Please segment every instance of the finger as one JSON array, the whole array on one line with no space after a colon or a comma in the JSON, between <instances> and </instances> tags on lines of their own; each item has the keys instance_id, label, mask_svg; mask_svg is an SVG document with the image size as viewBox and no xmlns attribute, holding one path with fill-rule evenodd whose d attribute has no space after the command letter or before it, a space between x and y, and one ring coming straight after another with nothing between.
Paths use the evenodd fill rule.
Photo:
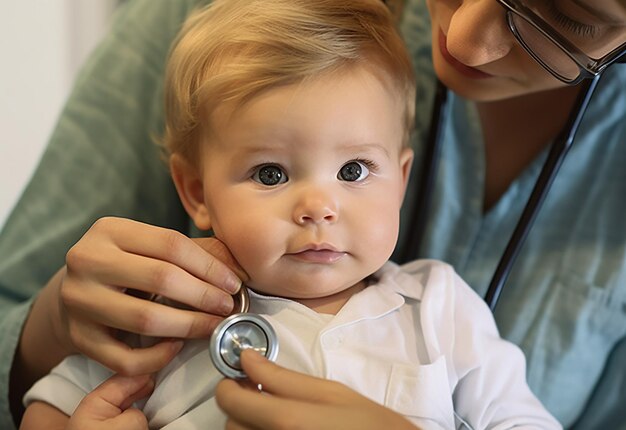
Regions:
<instances>
[{"instance_id":1,"label":"finger","mask_svg":"<svg viewBox=\"0 0 626 430\"><path fill-rule=\"evenodd\" d=\"M154 387L154 383L149 375L144 375L133 377L127 377L119 375L115 375L106 380L83 398L73 415L73 419L76 423L84 421L95 421L100 422L120 418L120 414L134 401L144 397L150 393ZM128 421L128 417L132 418L133 413L129 413L126 417L121 417L121 421ZM107 426L107 428L117 428L113 426Z\"/></svg>"},{"instance_id":2,"label":"finger","mask_svg":"<svg viewBox=\"0 0 626 430\"><path fill-rule=\"evenodd\" d=\"M126 376L116 374L106 380L85 397L96 397L116 408L123 410L127 409L132 403L144 397L150 393L154 387L154 383L150 375Z\"/></svg>"},{"instance_id":3,"label":"finger","mask_svg":"<svg viewBox=\"0 0 626 430\"><path fill-rule=\"evenodd\" d=\"M131 254L117 253L113 256L109 256L106 261L102 261L95 265L99 273L94 275L100 283L126 289L131 289L146 292L148 296L153 295L158 295L209 313L226 316L231 313L233 305L233 298L229 293L196 277L174 264L157 259ZM123 272L118 268L124 268Z\"/></svg>"},{"instance_id":4,"label":"finger","mask_svg":"<svg viewBox=\"0 0 626 430\"><path fill-rule=\"evenodd\" d=\"M254 384L261 384L264 391L279 396L299 400L304 400L312 402L324 402L329 394L328 391L334 388L341 388L341 385L333 382L286 369L268 360L252 349L247 349L242 352L241 357L241 364L246 374Z\"/></svg>"},{"instance_id":5,"label":"finger","mask_svg":"<svg viewBox=\"0 0 626 430\"><path fill-rule=\"evenodd\" d=\"M314 404L305 409L299 401L277 397L246 388L234 380L224 379L216 386L216 400L218 405L233 423L233 428L260 429L296 428L302 426L303 420L307 423L307 428L317 428L309 426L313 418L309 416L318 414L318 409ZM305 419L305 414L310 417Z\"/></svg>"},{"instance_id":6,"label":"finger","mask_svg":"<svg viewBox=\"0 0 626 430\"><path fill-rule=\"evenodd\" d=\"M148 424L146 416L138 409L134 408L125 410L121 415L108 421L106 428L109 430L148 430Z\"/></svg>"},{"instance_id":7,"label":"finger","mask_svg":"<svg viewBox=\"0 0 626 430\"><path fill-rule=\"evenodd\" d=\"M111 231L114 240L122 250L136 254L151 257L170 262L182 268L197 277L228 292L233 293L239 289L241 281L227 265L209 254L195 242L177 231L149 225L130 220L123 220L127 222L117 224Z\"/></svg>"},{"instance_id":8,"label":"finger","mask_svg":"<svg viewBox=\"0 0 626 430\"><path fill-rule=\"evenodd\" d=\"M242 419L242 414L245 418L255 408L260 409L265 406L262 404L257 406L258 402L257 398L262 394L257 390L252 390L237 381L225 378L219 382L216 387L215 394L216 402L219 408L227 415L233 426L245 426L246 421Z\"/></svg>"},{"instance_id":9,"label":"finger","mask_svg":"<svg viewBox=\"0 0 626 430\"><path fill-rule=\"evenodd\" d=\"M247 274L239 264L226 245L218 239L214 237L210 237L208 238L197 238L191 239L195 242L203 249L210 254L216 257L220 261L227 265L237 276L241 280L245 283L249 280L249 276Z\"/></svg>"},{"instance_id":10,"label":"finger","mask_svg":"<svg viewBox=\"0 0 626 430\"><path fill-rule=\"evenodd\" d=\"M253 430L257 428L255 426L255 428L247 426L245 426L237 421L232 419L228 419L225 426L225 430Z\"/></svg>"},{"instance_id":11,"label":"finger","mask_svg":"<svg viewBox=\"0 0 626 430\"><path fill-rule=\"evenodd\" d=\"M89 289L89 295L72 290L63 292L63 301L75 318L79 318L117 329L144 335L162 337L193 338L202 338L210 335L215 328L224 318L198 311L180 309L124 294L116 289L99 286Z\"/></svg>"},{"instance_id":12,"label":"finger","mask_svg":"<svg viewBox=\"0 0 626 430\"><path fill-rule=\"evenodd\" d=\"M78 350L113 371L125 375L137 375L157 372L168 364L185 345L181 340L167 339L149 347L141 348L132 348L125 343L112 337L108 331L94 328L87 337L81 337L76 344Z\"/></svg>"},{"instance_id":13,"label":"finger","mask_svg":"<svg viewBox=\"0 0 626 430\"><path fill-rule=\"evenodd\" d=\"M292 428L322 430L339 428L346 429L378 429L386 427L396 429L414 429L415 427L402 416L372 401L337 382L323 380L284 369L262 358L254 363L254 354L248 354L244 353L245 357L244 369L250 377L250 370L255 369L259 375L250 378L256 383L264 381L263 392L248 389L245 385L227 379L220 382L216 389L216 400L218 405L230 419L243 427L266 430ZM272 385L271 378L278 378L280 386L276 387ZM253 379L263 373L262 378ZM298 397L290 397L291 393ZM271 379L264 380L265 376Z\"/></svg>"}]
</instances>

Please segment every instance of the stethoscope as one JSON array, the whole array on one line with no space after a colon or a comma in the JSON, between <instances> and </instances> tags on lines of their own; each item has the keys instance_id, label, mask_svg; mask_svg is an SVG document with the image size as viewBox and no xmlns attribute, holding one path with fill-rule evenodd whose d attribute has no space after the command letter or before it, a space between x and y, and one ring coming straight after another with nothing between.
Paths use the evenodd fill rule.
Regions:
<instances>
[{"instance_id":1,"label":"stethoscope","mask_svg":"<svg viewBox=\"0 0 626 430\"><path fill-rule=\"evenodd\" d=\"M518 254L527 236L564 159L572 145L586 110L599 81L601 73L580 83L582 87L574 106L563 129L552 144L547 157L531 193L494 273L484 298L490 308L493 312ZM409 211L412 221L407 233L409 237L405 247L400 252L399 262L407 262L418 257L426 228L428 214L433 192L442 142L442 132L446 119L448 96L448 89L438 80L435 94L430 127L427 139L417 197Z\"/></svg>"},{"instance_id":2,"label":"stethoscope","mask_svg":"<svg viewBox=\"0 0 626 430\"><path fill-rule=\"evenodd\" d=\"M564 159L572 145L581 122L601 75L598 75L585 81L565 126L553 143L529 198L494 273L484 299L493 312L514 263ZM245 379L246 375L240 363L240 355L243 350L251 348L272 361L276 359L279 348L278 338L271 324L263 316L249 312L249 294L243 285L235 297L235 312L220 323L211 336L209 350L211 360L218 371L228 378ZM413 221L409 228L407 245L400 253L400 262L405 262L417 258L425 231L428 212L434 187L442 141L442 131L445 123L449 90L438 80L435 94L433 110L417 195L409 212L412 216Z\"/></svg>"},{"instance_id":3,"label":"stethoscope","mask_svg":"<svg viewBox=\"0 0 626 430\"><path fill-rule=\"evenodd\" d=\"M210 339L209 350L210 357L216 369L227 378L236 379L243 379L247 378L240 361L240 355L246 349L253 349L269 360L274 361L277 356L279 348L279 342L275 331L270 323L260 315L248 312L250 300L247 287L243 284L234 296L234 313L222 321L215 329Z\"/></svg>"}]
</instances>

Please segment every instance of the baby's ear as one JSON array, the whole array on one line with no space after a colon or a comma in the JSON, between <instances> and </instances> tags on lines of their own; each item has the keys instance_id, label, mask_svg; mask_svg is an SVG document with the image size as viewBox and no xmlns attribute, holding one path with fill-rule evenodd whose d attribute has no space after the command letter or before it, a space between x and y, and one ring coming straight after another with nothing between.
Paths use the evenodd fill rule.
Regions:
<instances>
[{"instance_id":1,"label":"baby's ear","mask_svg":"<svg viewBox=\"0 0 626 430\"><path fill-rule=\"evenodd\" d=\"M414 157L414 151L410 148L405 148L401 150L400 159L400 164L402 179L401 202L403 199L405 194L409 179Z\"/></svg>"},{"instance_id":2,"label":"baby's ear","mask_svg":"<svg viewBox=\"0 0 626 430\"><path fill-rule=\"evenodd\" d=\"M181 155L176 153L171 155L169 160L170 170L172 177L180 199L187 213L193 220L197 228L201 230L209 230L211 227L211 222L208 210L204 201L203 184L201 172Z\"/></svg>"}]
</instances>

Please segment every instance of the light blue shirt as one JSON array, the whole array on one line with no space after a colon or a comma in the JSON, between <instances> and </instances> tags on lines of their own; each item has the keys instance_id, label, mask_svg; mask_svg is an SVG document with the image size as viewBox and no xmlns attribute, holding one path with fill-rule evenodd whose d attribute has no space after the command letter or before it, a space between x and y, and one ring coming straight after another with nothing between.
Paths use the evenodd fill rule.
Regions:
<instances>
[{"instance_id":1,"label":"light blue shirt","mask_svg":"<svg viewBox=\"0 0 626 430\"><path fill-rule=\"evenodd\" d=\"M13 429L8 406L9 372L30 301L64 262L65 253L100 216L122 216L194 234L151 137L162 132L162 74L168 47L185 16L199 0L137 0L126 3L111 32L84 68L34 176L0 234L0 429ZM579 418L577 429L626 429L626 340L626 214L626 121L626 70L621 66L609 70L596 94L575 143L558 176L511 275L495 314L502 334L521 346L527 356L529 385L552 413L568 428ZM485 217L482 213L483 165L482 139L471 106L453 97L429 229L422 255L450 262L470 285L483 294L542 163L540 158L529 167ZM402 25L416 67L418 79L417 131L414 144L418 151L428 128L434 81L430 52L429 18L423 0L408 0ZM415 193L417 161L407 200ZM407 216L404 212L402 234L406 232Z\"/></svg>"}]
</instances>

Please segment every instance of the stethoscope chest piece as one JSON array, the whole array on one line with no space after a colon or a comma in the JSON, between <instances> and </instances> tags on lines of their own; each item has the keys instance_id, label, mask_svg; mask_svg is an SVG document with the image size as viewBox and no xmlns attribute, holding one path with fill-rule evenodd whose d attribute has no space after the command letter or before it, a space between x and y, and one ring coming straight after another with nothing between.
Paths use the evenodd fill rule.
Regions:
<instances>
[{"instance_id":1,"label":"stethoscope chest piece","mask_svg":"<svg viewBox=\"0 0 626 430\"><path fill-rule=\"evenodd\" d=\"M278 353L278 339L272 326L266 319L257 314L247 313L238 313L228 317L218 325L211 337L210 344L210 357L218 371L228 378L239 379L246 379L246 375L241 367L240 360L241 351L252 348L268 359L274 361Z\"/></svg>"}]
</instances>

